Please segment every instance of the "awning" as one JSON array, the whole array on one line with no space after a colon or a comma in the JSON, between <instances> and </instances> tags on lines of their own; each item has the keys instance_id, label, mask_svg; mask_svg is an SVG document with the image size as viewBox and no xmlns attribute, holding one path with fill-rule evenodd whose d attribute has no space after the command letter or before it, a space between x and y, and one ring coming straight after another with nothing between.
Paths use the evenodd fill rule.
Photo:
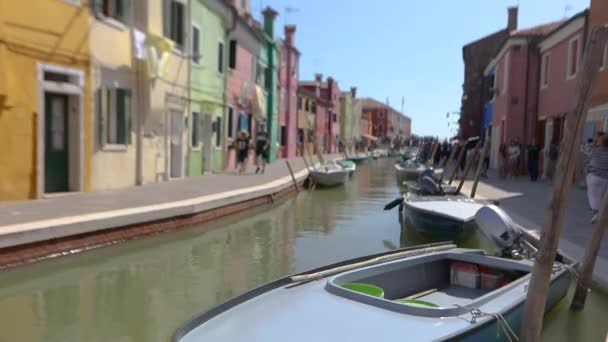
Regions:
<instances>
[{"instance_id":1,"label":"awning","mask_svg":"<svg viewBox=\"0 0 608 342\"><path fill-rule=\"evenodd\" d=\"M364 134L362 135L360 135L364 138L374 141L378 140L378 138L370 135Z\"/></svg>"},{"instance_id":2,"label":"awning","mask_svg":"<svg viewBox=\"0 0 608 342\"><path fill-rule=\"evenodd\" d=\"M590 109L588 113L587 120L588 121L600 121L608 119L608 102Z\"/></svg>"},{"instance_id":3,"label":"awning","mask_svg":"<svg viewBox=\"0 0 608 342\"><path fill-rule=\"evenodd\" d=\"M266 104L266 93L264 89L258 85L256 85L255 88L255 105L256 107L254 111L254 114L257 118L262 119L266 119L266 109L267 111Z\"/></svg>"}]
</instances>

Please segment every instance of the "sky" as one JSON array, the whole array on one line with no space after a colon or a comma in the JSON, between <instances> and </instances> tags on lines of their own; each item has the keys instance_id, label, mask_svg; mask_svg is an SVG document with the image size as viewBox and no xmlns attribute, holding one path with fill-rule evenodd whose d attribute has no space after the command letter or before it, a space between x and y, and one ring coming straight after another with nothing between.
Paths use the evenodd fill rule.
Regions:
<instances>
[{"instance_id":1,"label":"sky","mask_svg":"<svg viewBox=\"0 0 608 342\"><path fill-rule=\"evenodd\" d=\"M372 0L251 0L252 11L258 19L262 7L270 6L279 12L275 28L282 38L285 23L297 25L296 46L301 51L300 80L313 80L315 73L322 73L324 77L331 76L337 80L342 92L356 85L358 97L372 97L383 102L389 99L389 104L399 111L404 97L406 115L412 118L412 130L414 134L444 137L452 135L455 123L448 125L448 121L456 121L458 115L453 115L450 120L446 119L446 112L459 112L464 70L462 58L462 46L484 36L505 28L507 24L507 7L519 4L519 29L569 17L589 7L590 0Z\"/></svg>"}]
</instances>

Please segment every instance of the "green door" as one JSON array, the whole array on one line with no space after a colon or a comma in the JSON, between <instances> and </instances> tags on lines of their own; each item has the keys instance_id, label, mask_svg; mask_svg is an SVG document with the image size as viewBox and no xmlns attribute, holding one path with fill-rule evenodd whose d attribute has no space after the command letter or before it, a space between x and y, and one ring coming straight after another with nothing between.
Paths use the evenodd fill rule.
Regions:
<instances>
[{"instance_id":1,"label":"green door","mask_svg":"<svg viewBox=\"0 0 608 342\"><path fill-rule=\"evenodd\" d=\"M62 192L66 192L69 190L68 181L69 172L68 151L68 126L69 122L68 113L68 96L50 93L45 93L45 183L45 193Z\"/></svg>"}]
</instances>

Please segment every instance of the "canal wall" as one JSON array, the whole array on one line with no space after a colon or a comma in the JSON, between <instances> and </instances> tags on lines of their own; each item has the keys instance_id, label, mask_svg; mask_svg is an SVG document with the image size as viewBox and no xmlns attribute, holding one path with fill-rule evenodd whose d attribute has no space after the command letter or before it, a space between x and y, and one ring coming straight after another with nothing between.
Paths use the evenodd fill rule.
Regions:
<instances>
[{"instance_id":1,"label":"canal wall","mask_svg":"<svg viewBox=\"0 0 608 342\"><path fill-rule=\"evenodd\" d=\"M0 205L0 260L0 269L57 256L76 253L85 250L105 246L207 222L262 205L269 204L298 192L284 160L269 164L264 175L256 175L251 171L246 174L223 174L204 176L128 189L97 193L90 193L50 199ZM291 159L290 164L299 190L309 174L303 159ZM327 155L325 159L341 159L340 155Z\"/></svg>"}]
</instances>

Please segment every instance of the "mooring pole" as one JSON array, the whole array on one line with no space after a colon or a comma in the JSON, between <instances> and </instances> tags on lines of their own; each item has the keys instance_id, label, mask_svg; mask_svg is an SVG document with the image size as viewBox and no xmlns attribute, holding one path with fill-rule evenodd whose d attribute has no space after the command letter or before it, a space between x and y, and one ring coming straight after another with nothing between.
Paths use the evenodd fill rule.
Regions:
<instances>
[{"instance_id":1,"label":"mooring pole","mask_svg":"<svg viewBox=\"0 0 608 342\"><path fill-rule=\"evenodd\" d=\"M466 163L464 174L461 179L457 189L457 193L461 193L460 192L463 186L467 176L474 163L474 158L478 155L480 147L481 147L481 141L479 141L476 145L474 152L471 155L471 157Z\"/></svg>"},{"instance_id":2,"label":"mooring pole","mask_svg":"<svg viewBox=\"0 0 608 342\"><path fill-rule=\"evenodd\" d=\"M458 157L448 183L449 184L451 185L458 171L460 164L462 160L465 156L466 148L466 142L464 143L460 143L459 146L459 152Z\"/></svg>"},{"instance_id":3,"label":"mooring pole","mask_svg":"<svg viewBox=\"0 0 608 342\"><path fill-rule=\"evenodd\" d=\"M480 155L479 160L476 171L474 181L471 192L470 197L474 199L476 192L484 162L485 157L488 151L487 151L489 147L489 143L487 140L484 144L482 151Z\"/></svg>"},{"instance_id":4,"label":"mooring pole","mask_svg":"<svg viewBox=\"0 0 608 342\"><path fill-rule=\"evenodd\" d=\"M444 172L442 172L439 181L439 183L441 183L446 172L445 171L447 170L445 170L450 160L452 160L456 152L456 148L453 148L450 153L448 157L444 160L441 166L442 169L444 169Z\"/></svg>"},{"instance_id":5,"label":"mooring pole","mask_svg":"<svg viewBox=\"0 0 608 342\"><path fill-rule=\"evenodd\" d=\"M290 164L288 160L285 160L286 163L290 173L292 180L294 184L294 186L297 192L299 192L299 188L297 182Z\"/></svg>"},{"instance_id":6,"label":"mooring pole","mask_svg":"<svg viewBox=\"0 0 608 342\"><path fill-rule=\"evenodd\" d=\"M534 267L529 285L527 298L525 302L522 323L521 337L524 342L535 342L540 340L543 323L543 319L549 284L565 214L565 209L571 185L569 181L572 177L578 154L578 144L583 131L589 107L594 81L598 73L600 62L608 33L608 28L604 26L595 26L592 30L585 49L582 67L577 81L575 103L573 110L567 113L564 139L560 146L560 153L553 188L548 207L545 214L545 220L540 239L541 245L534 262Z\"/></svg>"},{"instance_id":7,"label":"mooring pole","mask_svg":"<svg viewBox=\"0 0 608 342\"><path fill-rule=\"evenodd\" d=\"M591 286L593 271L604 233L608 224L608 192L603 197L601 208L598 215L598 219L596 223L588 244L582 264L580 275L570 309L574 311L583 310L585 303L587 294Z\"/></svg>"},{"instance_id":8,"label":"mooring pole","mask_svg":"<svg viewBox=\"0 0 608 342\"><path fill-rule=\"evenodd\" d=\"M431 144L432 152L430 157L427 161L426 164L430 166L433 166L434 162L434 158L436 154L438 146L439 146L438 140L434 142L433 142L432 146ZM429 163L430 161L430 165Z\"/></svg>"}]
</instances>

